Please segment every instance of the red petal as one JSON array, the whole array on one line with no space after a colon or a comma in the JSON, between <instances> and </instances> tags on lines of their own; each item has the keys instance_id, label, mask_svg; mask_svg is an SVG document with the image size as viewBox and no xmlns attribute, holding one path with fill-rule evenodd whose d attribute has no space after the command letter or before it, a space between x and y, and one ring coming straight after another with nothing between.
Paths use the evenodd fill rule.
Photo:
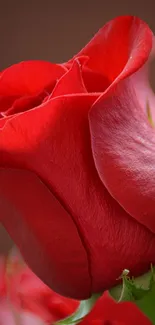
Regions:
<instances>
[{"instance_id":1,"label":"red petal","mask_svg":"<svg viewBox=\"0 0 155 325\"><path fill-rule=\"evenodd\" d=\"M24 257L31 267L34 272L56 291L68 296L72 296L80 299L90 296L90 282L87 256L76 227L76 225L71 216L52 193L33 173L26 171L4 169L0 169L0 206L1 216L4 225L11 236L15 241Z\"/></svg>"},{"instance_id":2,"label":"red petal","mask_svg":"<svg viewBox=\"0 0 155 325\"><path fill-rule=\"evenodd\" d=\"M85 65L92 70L104 75L107 80L107 86L111 84L123 71L124 77L132 73L138 69L146 60L149 55L152 42L152 33L146 23L136 17L130 16L121 16L112 20L105 25L98 32L94 37L77 55L78 56L85 55L89 57L89 61Z\"/></svg>"}]
</instances>

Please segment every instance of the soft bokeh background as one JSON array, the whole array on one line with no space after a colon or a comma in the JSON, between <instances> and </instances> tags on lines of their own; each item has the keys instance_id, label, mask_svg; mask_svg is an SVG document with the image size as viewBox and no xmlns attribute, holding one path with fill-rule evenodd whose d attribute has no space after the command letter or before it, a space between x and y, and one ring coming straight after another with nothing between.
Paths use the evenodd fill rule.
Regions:
<instances>
[{"instance_id":1,"label":"soft bokeh background","mask_svg":"<svg viewBox=\"0 0 155 325\"><path fill-rule=\"evenodd\" d=\"M82 47L86 44L89 40L102 25L109 20L118 15L132 14L140 17L147 22L155 34L155 0L88 0L90 1L82 0L75 1L73 0L33 0L29 1L21 0L0 0L0 68L1 70L12 64L22 60L37 59L49 60L55 62L62 62L67 60ZM9 237L1 226L0 231L0 253L8 251L11 247L12 243ZM152 84L155 85L155 63L151 68Z\"/></svg>"}]
</instances>

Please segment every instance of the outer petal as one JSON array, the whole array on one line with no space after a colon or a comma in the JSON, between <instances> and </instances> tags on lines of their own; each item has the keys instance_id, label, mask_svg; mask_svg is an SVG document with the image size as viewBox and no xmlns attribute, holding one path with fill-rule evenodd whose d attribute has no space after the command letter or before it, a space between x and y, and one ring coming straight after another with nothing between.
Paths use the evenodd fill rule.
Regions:
<instances>
[{"instance_id":1,"label":"outer petal","mask_svg":"<svg viewBox=\"0 0 155 325\"><path fill-rule=\"evenodd\" d=\"M136 76L129 78L116 88L110 97L106 98L103 96L94 106L90 114L90 122L92 146L96 167L102 181L112 195L123 207L127 211L138 221L155 233L155 143L155 132L149 122L147 115L147 97L146 88L139 87L143 84L141 71L140 73L141 80ZM142 105L142 98L143 98L143 106ZM150 101L152 104L153 98ZM141 92L143 96L141 99ZM138 82L140 80L140 86Z\"/></svg>"},{"instance_id":2,"label":"outer petal","mask_svg":"<svg viewBox=\"0 0 155 325\"><path fill-rule=\"evenodd\" d=\"M39 276L50 286L55 290L67 296L75 296L81 299L86 296L90 296L90 280L88 266L88 262L86 252L77 230L76 226L70 215L57 199L33 173L27 171L0 169L0 207L2 222L19 247L22 254L31 267L34 272Z\"/></svg>"},{"instance_id":3,"label":"outer petal","mask_svg":"<svg viewBox=\"0 0 155 325\"><path fill-rule=\"evenodd\" d=\"M107 79L107 87L120 75L122 71L126 76L132 73L138 69L146 61L146 57L149 55L152 43L152 33L147 24L138 18L133 16L121 16L112 20L103 26L94 37L76 56L85 55L89 57L89 59L86 64L86 67L94 71L104 75Z\"/></svg>"}]
</instances>

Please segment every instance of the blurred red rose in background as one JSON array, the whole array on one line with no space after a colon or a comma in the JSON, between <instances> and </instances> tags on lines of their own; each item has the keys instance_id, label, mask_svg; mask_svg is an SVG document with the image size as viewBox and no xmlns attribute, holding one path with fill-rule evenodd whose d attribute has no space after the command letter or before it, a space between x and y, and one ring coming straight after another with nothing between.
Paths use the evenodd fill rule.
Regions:
<instances>
[{"instance_id":1,"label":"blurred red rose in background","mask_svg":"<svg viewBox=\"0 0 155 325\"><path fill-rule=\"evenodd\" d=\"M1 257L0 262L0 325L1 325L1 318L3 321L4 325L12 325L11 319L19 320L16 325L19 323L19 325L23 325L22 321L20 322L21 316L24 321L24 325L29 321L31 325L30 319L32 318L34 323L36 320L36 325L40 325L38 318L47 324L53 324L54 322L67 317L75 311L79 304L77 301L63 297L59 295L46 286L24 263L17 253L12 253L8 258L4 257ZM5 324L4 321L5 317L8 317L9 321ZM34 315L38 317L34 319Z\"/></svg>"},{"instance_id":2,"label":"blurred red rose in background","mask_svg":"<svg viewBox=\"0 0 155 325\"><path fill-rule=\"evenodd\" d=\"M147 110L154 106L154 96L148 84L148 64L153 48L153 34L147 25L137 17L125 16L114 19L105 25L84 48L71 60L63 64L52 64L48 62L33 61L23 62L12 66L1 72L0 83L0 200L1 221L19 248L26 261L35 273L53 289L63 295L79 299L88 298L92 293L104 291L114 285L124 268L130 269L131 275L140 275L150 268L150 263L155 264L155 224L154 220L155 204L155 158L154 154L155 136L154 130L149 122Z\"/></svg>"},{"instance_id":3,"label":"blurred red rose in background","mask_svg":"<svg viewBox=\"0 0 155 325\"><path fill-rule=\"evenodd\" d=\"M43 320L32 314L24 311L16 313L12 311L12 310L8 304L7 302L2 302L1 300L0 305L0 325L46 325L43 321Z\"/></svg>"}]
</instances>

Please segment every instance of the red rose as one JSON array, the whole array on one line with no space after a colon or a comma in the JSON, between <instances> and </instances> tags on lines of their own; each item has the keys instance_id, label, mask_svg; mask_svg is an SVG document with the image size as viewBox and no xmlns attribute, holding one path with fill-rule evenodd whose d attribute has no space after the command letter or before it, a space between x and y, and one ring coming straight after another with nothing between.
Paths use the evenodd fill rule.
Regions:
<instances>
[{"instance_id":1,"label":"red rose","mask_svg":"<svg viewBox=\"0 0 155 325\"><path fill-rule=\"evenodd\" d=\"M125 16L114 19L103 27L80 53L67 63L60 65L43 62L22 62L2 71L0 82L0 105L1 111L0 128L0 201L1 221L19 248L25 259L36 274L57 292L67 296L82 299L89 297L93 292L100 292L113 286L124 268L128 268L133 276L139 275L150 268L150 263L155 264L155 230L154 213L155 207L154 174L154 160L153 151L155 142L154 131L148 120L147 113L147 100L151 109L154 98L148 85L147 76L148 61L152 49L153 35L148 26L136 17Z\"/></svg>"}]
</instances>

